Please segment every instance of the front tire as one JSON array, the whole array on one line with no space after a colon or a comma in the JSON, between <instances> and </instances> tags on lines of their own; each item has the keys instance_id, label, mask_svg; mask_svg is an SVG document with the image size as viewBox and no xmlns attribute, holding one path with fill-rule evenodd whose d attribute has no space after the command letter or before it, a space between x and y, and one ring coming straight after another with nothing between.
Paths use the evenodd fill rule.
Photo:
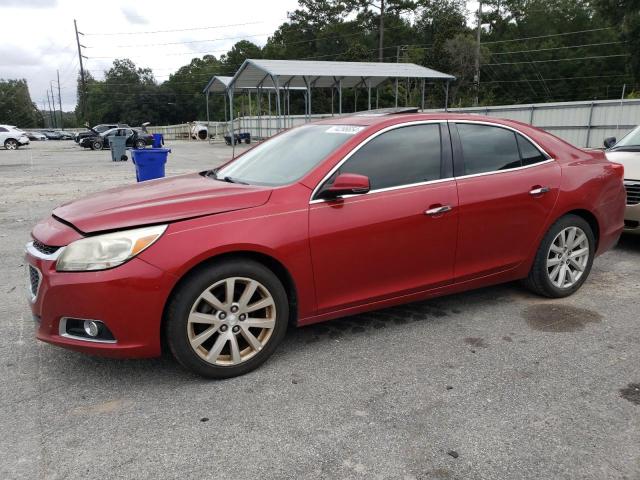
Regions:
<instances>
[{"instance_id":1,"label":"front tire","mask_svg":"<svg viewBox=\"0 0 640 480\"><path fill-rule=\"evenodd\" d=\"M141 149L146 147L146 142L143 140L137 140L135 143L135 148L137 149Z\"/></svg>"},{"instance_id":2,"label":"front tire","mask_svg":"<svg viewBox=\"0 0 640 480\"><path fill-rule=\"evenodd\" d=\"M4 143L5 148L8 150L17 150L18 148L18 142L14 139L7 139Z\"/></svg>"},{"instance_id":3,"label":"front tire","mask_svg":"<svg viewBox=\"0 0 640 480\"><path fill-rule=\"evenodd\" d=\"M540 295L552 298L562 298L570 295L579 289L586 280L591 270L595 252L595 236L589 223L581 217L572 214L563 216L553 224L545 235L539 247L531 269L525 283L529 289Z\"/></svg>"},{"instance_id":4,"label":"front tire","mask_svg":"<svg viewBox=\"0 0 640 480\"><path fill-rule=\"evenodd\" d=\"M226 261L199 267L184 280L172 297L167 308L165 328L166 338L172 354L183 366L197 374L209 378L228 378L244 374L255 369L267 360L285 336L289 314L287 294L282 284L273 272L258 262L243 259Z\"/></svg>"},{"instance_id":5,"label":"front tire","mask_svg":"<svg viewBox=\"0 0 640 480\"><path fill-rule=\"evenodd\" d=\"M103 148L103 143L99 141L95 141L91 143L91 149L94 150L102 150Z\"/></svg>"}]
</instances>

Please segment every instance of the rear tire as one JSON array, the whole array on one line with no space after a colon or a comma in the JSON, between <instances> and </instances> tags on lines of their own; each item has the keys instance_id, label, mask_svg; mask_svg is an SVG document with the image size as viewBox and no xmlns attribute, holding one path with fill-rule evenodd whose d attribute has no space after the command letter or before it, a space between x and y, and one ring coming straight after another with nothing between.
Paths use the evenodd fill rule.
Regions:
<instances>
[{"instance_id":1,"label":"rear tire","mask_svg":"<svg viewBox=\"0 0 640 480\"><path fill-rule=\"evenodd\" d=\"M552 298L562 298L570 295L579 289L586 280L591 270L595 252L595 236L588 222L581 217L569 214L562 217L555 222L549 229L542 240L535 257L534 262L528 276L524 281L527 288L540 295Z\"/></svg>"},{"instance_id":2,"label":"rear tire","mask_svg":"<svg viewBox=\"0 0 640 480\"><path fill-rule=\"evenodd\" d=\"M173 355L179 363L196 374L209 378L229 378L247 373L257 368L270 357L284 337L287 329L289 313L287 295L283 285L273 272L260 263L245 259L205 265L198 268L187 276L169 301L165 321L165 330L167 342ZM266 305L259 309L260 304Z\"/></svg>"},{"instance_id":3,"label":"rear tire","mask_svg":"<svg viewBox=\"0 0 640 480\"><path fill-rule=\"evenodd\" d=\"M99 141L95 141L91 143L91 149L94 150L102 150L103 148L103 143Z\"/></svg>"},{"instance_id":4,"label":"rear tire","mask_svg":"<svg viewBox=\"0 0 640 480\"><path fill-rule=\"evenodd\" d=\"M137 149L141 149L146 147L146 142L143 140L137 140L135 143L135 148Z\"/></svg>"},{"instance_id":5,"label":"rear tire","mask_svg":"<svg viewBox=\"0 0 640 480\"><path fill-rule=\"evenodd\" d=\"M18 148L18 142L14 139L7 139L4 143L5 149L10 150L17 150Z\"/></svg>"}]
</instances>

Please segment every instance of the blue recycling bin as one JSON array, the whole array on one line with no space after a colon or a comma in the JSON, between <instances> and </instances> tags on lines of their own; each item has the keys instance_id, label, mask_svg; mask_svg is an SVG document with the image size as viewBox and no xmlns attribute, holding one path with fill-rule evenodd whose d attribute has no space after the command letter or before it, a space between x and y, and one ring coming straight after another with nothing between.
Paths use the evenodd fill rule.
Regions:
<instances>
[{"instance_id":1,"label":"blue recycling bin","mask_svg":"<svg viewBox=\"0 0 640 480\"><path fill-rule=\"evenodd\" d=\"M136 178L138 182L165 177L165 166L168 156L171 151L170 149L160 148L149 148L145 149L131 149L132 160L136 169Z\"/></svg>"},{"instance_id":2,"label":"blue recycling bin","mask_svg":"<svg viewBox=\"0 0 640 480\"><path fill-rule=\"evenodd\" d=\"M164 141L163 134L157 134L157 133L152 135L153 137L153 142L152 147L155 148L160 148L164 145Z\"/></svg>"}]
</instances>

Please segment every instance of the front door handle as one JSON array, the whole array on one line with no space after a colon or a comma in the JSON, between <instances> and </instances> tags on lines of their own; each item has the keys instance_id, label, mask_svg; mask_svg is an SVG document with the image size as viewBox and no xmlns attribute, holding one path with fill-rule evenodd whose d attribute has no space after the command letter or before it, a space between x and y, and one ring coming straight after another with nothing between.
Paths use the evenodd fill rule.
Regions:
<instances>
[{"instance_id":1,"label":"front door handle","mask_svg":"<svg viewBox=\"0 0 640 480\"><path fill-rule=\"evenodd\" d=\"M442 205L440 206L434 207L429 209L425 211L425 214L431 216L441 214L449 211L453 208L449 205Z\"/></svg>"},{"instance_id":2,"label":"front door handle","mask_svg":"<svg viewBox=\"0 0 640 480\"><path fill-rule=\"evenodd\" d=\"M550 191L550 188L545 186L543 187L535 186L537 187L532 188L529 193L531 195L540 195L546 193Z\"/></svg>"}]
</instances>

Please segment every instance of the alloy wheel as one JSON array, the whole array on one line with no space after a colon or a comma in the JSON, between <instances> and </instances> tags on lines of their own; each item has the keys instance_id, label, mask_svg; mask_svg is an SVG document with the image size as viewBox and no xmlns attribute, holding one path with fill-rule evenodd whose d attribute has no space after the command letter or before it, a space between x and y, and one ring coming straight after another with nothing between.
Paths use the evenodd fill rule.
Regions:
<instances>
[{"instance_id":1,"label":"alloy wheel","mask_svg":"<svg viewBox=\"0 0 640 480\"><path fill-rule=\"evenodd\" d=\"M7 140L5 143L5 148L8 150L16 150L18 145L16 141L14 140Z\"/></svg>"},{"instance_id":2,"label":"alloy wheel","mask_svg":"<svg viewBox=\"0 0 640 480\"><path fill-rule=\"evenodd\" d=\"M209 363L219 366L233 366L245 362L262 350L271 337L276 323L276 310L274 298L265 286L253 279L244 277L231 277L219 281L204 290L193 304L187 322L188 340L192 348L200 358Z\"/></svg>"},{"instance_id":3,"label":"alloy wheel","mask_svg":"<svg viewBox=\"0 0 640 480\"><path fill-rule=\"evenodd\" d=\"M558 233L551 244L547 256L546 265L547 273L552 284L559 288L569 288L576 284L582 276L588 264L590 252L588 237L580 227L572 226L564 229Z\"/></svg>"}]
</instances>

